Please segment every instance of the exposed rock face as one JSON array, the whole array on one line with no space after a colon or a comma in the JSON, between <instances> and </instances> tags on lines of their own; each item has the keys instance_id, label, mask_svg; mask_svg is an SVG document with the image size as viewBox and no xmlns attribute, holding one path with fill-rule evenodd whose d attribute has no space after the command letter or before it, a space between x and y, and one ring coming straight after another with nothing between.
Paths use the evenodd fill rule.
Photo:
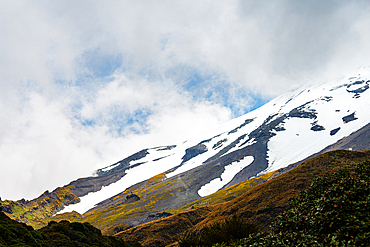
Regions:
<instances>
[{"instance_id":1,"label":"exposed rock face","mask_svg":"<svg viewBox=\"0 0 370 247\"><path fill-rule=\"evenodd\" d=\"M355 117L355 113L353 113L351 114L346 116L342 118L343 122L346 123L359 119Z\"/></svg>"},{"instance_id":2,"label":"exposed rock face","mask_svg":"<svg viewBox=\"0 0 370 247\"><path fill-rule=\"evenodd\" d=\"M330 134L331 136L335 135L340 129L340 127L337 128L332 130L331 129Z\"/></svg>"},{"instance_id":3,"label":"exposed rock face","mask_svg":"<svg viewBox=\"0 0 370 247\"><path fill-rule=\"evenodd\" d=\"M197 156L198 155L203 153L207 151L207 146L206 146L202 143L199 144L193 147L186 149L186 153L182 158L182 163L184 163L189 160Z\"/></svg>"},{"instance_id":4,"label":"exposed rock face","mask_svg":"<svg viewBox=\"0 0 370 247\"><path fill-rule=\"evenodd\" d=\"M140 200L140 197L138 195L134 194L130 194L126 196L126 202L130 203L135 202Z\"/></svg>"},{"instance_id":5,"label":"exposed rock face","mask_svg":"<svg viewBox=\"0 0 370 247\"><path fill-rule=\"evenodd\" d=\"M102 175L106 175L110 173L112 173L119 170L123 170L129 168L130 168L130 161L133 161L138 160L144 157L148 154L148 150L146 149L144 149L114 164L102 169L99 169L96 171L97 175L101 176ZM165 147L170 149L174 146L168 146L170 147Z\"/></svg>"},{"instance_id":6,"label":"exposed rock face","mask_svg":"<svg viewBox=\"0 0 370 247\"><path fill-rule=\"evenodd\" d=\"M95 192L101 190L102 187L112 183L114 183L121 179L122 177L126 175L125 170L124 169L109 173L104 176L91 177L83 178L76 180L67 185L68 186L73 186L71 190L72 193L79 197L86 195L91 192Z\"/></svg>"},{"instance_id":7,"label":"exposed rock face","mask_svg":"<svg viewBox=\"0 0 370 247\"><path fill-rule=\"evenodd\" d=\"M354 93L354 98L359 98L361 93L362 93L369 89L369 84L370 80L369 80L365 82L365 80L360 80L362 81L356 81L352 83L347 85L347 92L352 93ZM359 87L355 85L357 85L362 85ZM356 89L353 89L354 88Z\"/></svg>"},{"instance_id":8,"label":"exposed rock face","mask_svg":"<svg viewBox=\"0 0 370 247\"><path fill-rule=\"evenodd\" d=\"M0 211L10 214L13 214L13 211L11 206L10 205L6 205L8 206L3 207L2 206Z\"/></svg>"},{"instance_id":9,"label":"exposed rock face","mask_svg":"<svg viewBox=\"0 0 370 247\"><path fill-rule=\"evenodd\" d=\"M322 126L317 124L313 124L313 126L311 128L312 131L321 131L326 129Z\"/></svg>"}]
</instances>

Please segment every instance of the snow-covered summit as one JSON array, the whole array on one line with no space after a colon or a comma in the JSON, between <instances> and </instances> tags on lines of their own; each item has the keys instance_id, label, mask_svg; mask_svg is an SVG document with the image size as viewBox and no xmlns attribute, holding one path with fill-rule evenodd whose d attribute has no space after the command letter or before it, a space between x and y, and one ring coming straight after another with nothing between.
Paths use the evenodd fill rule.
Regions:
<instances>
[{"instance_id":1,"label":"snow-covered summit","mask_svg":"<svg viewBox=\"0 0 370 247\"><path fill-rule=\"evenodd\" d=\"M304 159L309 156L320 151L357 130L370 123L370 71L366 70L359 74L323 83L313 84L279 96L265 105L255 110L224 124L218 128L209 131L177 145L149 149L145 149L115 164L98 170L96 179L105 180L100 189L82 194L80 203L67 206L62 212L66 212L74 210L80 213L84 213L98 203L115 195L138 183L161 173L165 174L167 178L178 176L201 166L207 167L216 164L222 166L223 170L211 176L208 174L197 187L198 195L205 196L218 190L257 175L282 168ZM116 179L105 179L109 176ZM74 184L78 189L78 183Z\"/></svg>"}]
</instances>

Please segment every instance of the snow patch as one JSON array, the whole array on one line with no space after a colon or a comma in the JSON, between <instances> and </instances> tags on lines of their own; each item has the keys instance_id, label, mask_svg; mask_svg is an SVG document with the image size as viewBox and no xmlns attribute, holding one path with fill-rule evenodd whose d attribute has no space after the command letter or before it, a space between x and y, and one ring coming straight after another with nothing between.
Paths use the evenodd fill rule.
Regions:
<instances>
[{"instance_id":1,"label":"snow patch","mask_svg":"<svg viewBox=\"0 0 370 247\"><path fill-rule=\"evenodd\" d=\"M162 173L172 168L175 164L179 164L181 160L182 154L181 150L177 152L176 151L171 155L165 158L155 161L155 169L153 169L153 165L152 160L158 158L162 157L165 152L170 150L166 150L162 152L155 152L149 150L150 157L146 158L149 154L140 161L142 162L146 162L137 166L126 170L126 175L116 182L104 187L99 191L90 193L84 196L80 197L80 202L76 204L69 205L63 209L60 213L76 211L81 214L85 213L87 211L92 208L98 203L109 198L114 196L124 191L131 186L138 183L148 179L160 173Z\"/></svg>"},{"instance_id":2,"label":"snow patch","mask_svg":"<svg viewBox=\"0 0 370 247\"><path fill-rule=\"evenodd\" d=\"M213 179L213 180L201 187L198 193L201 197L207 196L218 191L220 189L225 185L231 181L237 173L238 173L243 169L248 166L254 161L254 157L252 156L247 156L242 159L242 160L234 162L229 165L225 166L225 169L220 178Z\"/></svg>"}]
</instances>

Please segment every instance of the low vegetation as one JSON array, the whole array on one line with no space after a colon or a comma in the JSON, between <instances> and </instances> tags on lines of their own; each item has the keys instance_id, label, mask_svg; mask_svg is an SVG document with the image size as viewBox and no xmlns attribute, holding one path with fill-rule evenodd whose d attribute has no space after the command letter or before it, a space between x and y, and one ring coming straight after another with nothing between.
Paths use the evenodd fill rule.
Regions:
<instances>
[{"instance_id":1,"label":"low vegetation","mask_svg":"<svg viewBox=\"0 0 370 247\"><path fill-rule=\"evenodd\" d=\"M244 246L259 246L267 241L273 246L278 246L277 243L283 242L287 246L298 246L298 244L309 243L319 246L367 246L370 241L370 162L368 161L355 166L354 169L345 169L327 176L316 179L307 190L301 193L292 203L293 208L280 215L272 225L272 231L269 235L265 236L265 240L259 239L252 245L249 243Z\"/></svg>"},{"instance_id":2,"label":"low vegetation","mask_svg":"<svg viewBox=\"0 0 370 247\"><path fill-rule=\"evenodd\" d=\"M103 236L99 230L88 223L76 223L78 222L71 223L67 221L62 221L58 223L54 221L50 222L47 226L37 231L36 231L30 226L28 226L24 223L17 222L11 219L4 213L0 211L0 246L19 246L56 247L81 247L93 246L100 247L116 246L129 247L140 247L141 245L137 243L131 242L130 243L113 237Z\"/></svg>"},{"instance_id":3,"label":"low vegetation","mask_svg":"<svg viewBox=\"0 0 370 247\"><path fill-rule=\"evenodd\" d=\"M42 195L37 198L30 201L24 199L16 201L5 200L0 202L3 207L3 211L12 219L17 220L15 221L26 223L31 226L36 228L40 228L48 223L40 223L44 220L50 217L63 208L63 207L80 201L80 198L75 195L71 192L73 185L70 186L58 188L51 192L45 191Z\"/></svg>"},{"instance_id":4,"label":"low vegetation","mask_svg":"<svg viewBox=\"0 0 370 247\"><path fill-rule=\"evenodd\" d=\"M205 227L224 220L236 215L246 221L257 222L264 233L260 233L260 237L267 236L270 232L271 228L269 226L276 218L280 214L292 208L291 202L297 197L299 193L309 188L312 183L316 178L345 169L353 175L356 166L361 163L370 159L370 151L354 151L338 150L329 152L307 161L290 171L252 188L240 196L230 201L210 206L206 206L188 210L190 211L177 214L161 220L151 222L126 230L115 235L126 240L137 241L148 247L165 246L172 244L183 237L185 232L198 232ZM285 236L291 235L293 239L296 233L286 232ZM276 236L281 233L278 232L272 236Z\"/></svg>"},{"instance_id":5,"label":"low vegetation","mask_svg":"<svg viewBox=\"0 0 370 247\"><path fill-rule=\"evenodd\" d=\"M217 243L212 246L229 246L233 247L240 246L311 246L368 246L370 239L370 162L367 161L351 167L343 169L337 172L315 179L308 188L300 193L291 203L292 208L279 215L271 225L271 231L251 234L246 238L231 242L225 239L217 239ZM205 228L202 235L203 239L199 238L189 237L187 239L180 241L180 246L211 246L206 242L202 242L212 237L216 239L213 235L214 231L209 230L214 228L218 229L221 224L215 224L210 227ZM190 245L182 245L182 242L189 242L192 241Z\"/></svg>"},{"instance_id":6,"label":"low vegetation","mask_svg":"<svg viewBox=\"0 0 370 247\"><path fill-rule=\"evenodd\" d=\"M44 223L45 228L35 231L24 224L19 223L22 227L15 231L2 231L9 228L1 225L0 234L0 245L9 246L6 237L11 236L15 244L20 243L31 246L48 246L51 240L62 240L66 235L68 241L82 241L83 232L75 236L59 230L67 228L74 232L82 225L85 229L90 229L91 225L82 221L94 219L95 223L101 221L102 226L111 225L104 233L124 239L126 245L115 246L129 246L128 241L138 241L146 247L176 245L177 241L181 240L177 245L186 246L288 246L366 246L369 240L370 224L370 189L369 185L370 165L370 151L353 152L342 150L338 150L318 156L305 162L292 170L270 180L272 173L267 175L260 180L247 181L228 188L221 192L188 204L180 209L181 213L133 227L126 224L117 224L117 219L125 218L129 210L128 205L134 209L145 197L144 190L148 193L161 188L166 181L161 181L160 176L140 189L130 192L138 196L135 200L125 205L125 211L120 204L115 210L123 215L113 214L108 217L102 212L90 212L90 216L83 217L75 212L62 215L56 215L52 219L59 222ZM11 208L16 215L25 215L22 210L15 205ZM242 231L241 235L237 234L237 230L242 229L242 224L249 224L249 228ZM63 221L66 217L81 223L73 223ZM95 235L92 227L87 237ZM216 204L220 196L223 203ZM50 232L44 232L45 229L55 229ZM243 189L245 193L236 197ZM127 193L120 196L127 199ZM258 232L257 225L259 225L262 232ZM79 235L82 239L72 239ZM145 205L152 207L157 203ZM53 246L68 246L66 241L63 245ZM263 180L263 184L255 186ZM5 214L1 213L2 220ZM14 229L13 225L8 229ZM42 245L31 245L35 243Z\"/></svg>"},{"instance_id":7,"label":"low vegetation","mask_svg":"<svg viewBox=\"0 0 370 247\"><path fill-rule=\"evenodd\" d=\"M225 202L230 201L241 195L254 187L265 182L269 179L274 175L275 171L270 172L254 178L249 179L226 188L220 190L214 193L199 199L187 204L176 210L175 208L172 212L177 213L183 212L191 208L191 209L198 208L204 206L209 206L214 205Z\"/></svg>"},{"instance_id":8,"label":"low vegetation","mask_svg":"<svg viewBox=\"0 0 370 247\"><path fill-rule=\"evenodd\" d=\"M198 208L206 205L208 206L232 200L247 191L270 178L275 172L271 172L237 184L221 190L211 195L199 199L180 207L174 206L174 201L178 200L182 196L176 195L179 190L186 190L183 188L174 188L178 184L172 180L164 181L165 177L164 173L159 174L149 179L147 183L131 191L125 191L112 199L116 204L112 206L97 208L83 215L73 212L58 214L51 216L53 209L51 204L39 206L45 199L44 194L39 198L32 201L21 204L19 201L15 202L3 202L4 205L14 205L11 212L8 216L20 222L26 223L37 229L39 229L47 225L49 221L56 221L67 220L71 222L88 222L94 226L102 230L103 234L108 235L113 235L119 231L111 229L126 229L130 227L121 228L121 225L133 226L125 222L137 221L137 216L144 215L150 216L163 212L164 202L168 208L167 210L170 214L174 214L187 211L192 208ZM28 221L23 216L27 212L33 216L38 216ZM45 214L45 208L50 208L50 213ZM60 188L54 192L61 192L63 188ZM32 206L37 202L37 206ZM43 215L43 218L39 215Z\"/></svg>"},{"instance_id":9,"label":"low vegetation","mask_svg":"<svg viewBox=\"0 0 370 247\"><path fill-rule=\"evenodd\" d=\"M199 233L192 233L182 238L179 242L179 246L182 247L200 246L211 247L217 243L222 243L229 244L239 239L249 236L250 234L259 232L259 228L258 224L250 222L245 222L240 218L234 215L231 219L227 219L222 222L218 222L213 224L209 226L204 227Z\"/></svg>"}]
</instances>

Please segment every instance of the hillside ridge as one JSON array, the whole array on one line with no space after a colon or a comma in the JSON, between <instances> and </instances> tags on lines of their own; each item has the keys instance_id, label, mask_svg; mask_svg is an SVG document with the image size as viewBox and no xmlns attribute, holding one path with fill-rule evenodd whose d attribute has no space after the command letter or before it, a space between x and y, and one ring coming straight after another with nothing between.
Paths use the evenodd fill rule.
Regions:
<instances>
[{"instance_id":1,"label":"hillside ridge","mask_svg":"<svg viewBox=\"0 0 370 247\"><path fill-rule=\"evenodd\" d=\"M126 240L135 240L148 247L157 246L163 246L173 244L181 238L185 232L192 231L198 231L207 225L221 221L234 215L237 215L246 220L250 220L258 222L263 230L267 230L267 226L273 221L276 216L290 208L289 203L298 193L308 187L314 179L320 176L337 171L344 168L349 168L351 164L356 164L370 159L370 151L359 151L337 150L323 154L304 162L299 166L281 175L254 187L240 196L230 201L210 206L205 206L197 208L162 219L154 221L128 229L115 235Z\"/></svg>"}]
</instances>

